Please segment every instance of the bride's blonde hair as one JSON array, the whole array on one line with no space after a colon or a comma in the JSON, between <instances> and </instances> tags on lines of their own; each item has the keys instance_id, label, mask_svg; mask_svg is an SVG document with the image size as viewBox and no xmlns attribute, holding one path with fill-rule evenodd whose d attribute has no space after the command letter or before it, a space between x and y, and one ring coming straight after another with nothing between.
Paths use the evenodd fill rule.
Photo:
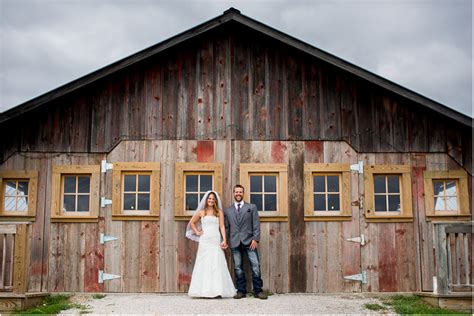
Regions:
<instances>
[{"instance_id":1,"label":"bride's blonde hair","mask_svg":"<svg viewBox=\"0 0 474 316\"><path fill-rule=\"evenodd\" d=\"M208 203L207 200L211 195L212 194L214 196L215 202L213 206L212 205L213 210L213 214L214 216L219 217L219 210L217 206L218 202L218 200L217 196L214 191L211 191L207 196L204 208L204 210L208 207Z\"/></svg>"}]
</instances>

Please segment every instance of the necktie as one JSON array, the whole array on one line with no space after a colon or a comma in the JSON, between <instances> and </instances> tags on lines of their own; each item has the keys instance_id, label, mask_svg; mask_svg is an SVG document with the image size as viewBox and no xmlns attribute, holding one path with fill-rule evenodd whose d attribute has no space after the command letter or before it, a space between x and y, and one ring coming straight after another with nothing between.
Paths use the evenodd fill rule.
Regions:
<instances>
[{"instance_id":1,"label":"necktie","mask_svg":"<svg viewBox=\"0 0 474 316\"><path fill-rule=\"evenodd\" d=\"M240 203L238 203L237 206L237 212L240 216Z\"/></svg>"}]
</instances>

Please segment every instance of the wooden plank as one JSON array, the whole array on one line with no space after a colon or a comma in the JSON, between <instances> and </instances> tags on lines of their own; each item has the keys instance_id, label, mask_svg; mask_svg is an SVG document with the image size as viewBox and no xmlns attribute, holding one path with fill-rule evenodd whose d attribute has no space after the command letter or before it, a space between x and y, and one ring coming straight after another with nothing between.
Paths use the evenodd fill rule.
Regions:
<instances>
[{"instance_id":1,"label":"wooden plank","mask_svg":"<svg viewBox=\"0 0 474 316\"><path fill-rule=\"evenodd\" d=\"M162 74L161 65L155 61L148 66L145 70L144 90L146 106L145 123L145 133L147 138L156 139L161 138L162 132Z\"/></svg>"},{"instance_id":2,"label":"wooden plank","mask_svg":"<svg viewBox=\"0 0 474 316\"><path fill-rule=\"evenodd\" d=\"M27 276L28 274L27 269L29 262L27 255L27 250L28 228L27 224L21 224L17 226L17 231L15 235L14 249L13 268L13 280L12 284L14 293L22 294L26 293L27 287Z\"/></svg>"},{"instance_id":3,"label":"wooden plank","mask_svg":"<svg viewBox=\"0 0 474 316\"><path fill-rule=\"evenodd\" d=\"M249 79L248 71L249 67L248 52L248 48L244 39L245 34L241 34L233 36L231 40L231 46L233 50L231 53L232 58L231 65L232 73L231 88L232 94L231 105L233 122L235 122L234 133L233 137L236 139L248 139L248 135L250 127L249 104L249 95L248 91Z\"/></svg>"},{"instance_id":4,"label":"wooden plank","mask_svg":"<svg viewBox=\"0 0 474 316\"><path fill-rule=\"evenodd\" d=\"M286 106L287 104L285 90L287 83L285 79L286 72L283 57L284 51L276 49L271 43L268 52L268 84L267 82L268 90L267 89L268 97L267 114L268 120L266 126L266 135L267 139L285 139L287 134L287 123L284 119L286 116L287 110Z\"/></svg>"},{"instance_id":5,"label":"wooden plank","mask_svg":"<svg viewBox=\"0 0 474 316\"><path fill-rule=\"evenodd\" d=\"M367 271L368 284L362 284L362 292L379 292L379 271L378 267L379 257L378 241L379 237L377 226L380 224L368 223L364 216L360 216L359 219L361 234L364 234L367 240L365 246L361 248L361 271ZM375 164L375 154L358 154L358 161L363 161L364 165L371 164ZM359 176L359 194L364 197L364 205L366 202L365 196L368 194L365 189L364 177Z\"/></svg>"},{"instance_id":6,"label":"wooden plank","mask_svg":"<svg viewBox=\"0 0 474 316\"><path fill-rule=\"evenodd\" d=\"M448 294L448 273L447 260L448 262L447 252L446 248L447 242L446 234L443 225L435 225L436 243L435 245L436 249L436 264L437 286L439 294Z\"/></svg>"},{"instance_id":7,"label":"wooden plank","mask_svg":"<svg viewBox=\"0 0 474 316\"><path fill-rule=\"evenodd\" d=\"M305 267L306 260L305 243L305 234L303 194L304 193L301 189L301 183L303 183L304 145L300 142L291 142L286 145L290 147L289 153L289 168L288 173L289 177L288 188L288 193L289 201L288 208L292 211L288 213L289 239L288 243L289 247L289 268L290 292L304 292L306 288L306 281L307 279Z\"/></svg>"},{"instance_id":8,"label":"wooden plank","mask_svg":"<svg viewBox=\"0 0 474 316\"><path fill-rule=\"evenodd\" d=\"M123 222L123 232L121 245L122 261L121 279L123 292L140 292L140 284L141 278L140 273L140 269L143 253L140 253L140 246L136 246L141 244L140 235L141 223L138 221Z\"/></svg>"},{"instance_id":9,"label":"wooden plank","mask_svg":"<svg viewBox=\"0 0 474 316\"><path fill-rule=\"evenodd\" d=\"M104 264L103 268L104 272L111 274L120 275L122 270L121 249L121 244L123 239L122 234L122 230L123 222L112 220L112 209L111 205L107 205L105 208L101 208L105 218L104 234L118 238L118 240L105 243L103 247L104 255ZM117 147L107 155L106 159L109 163L125 161L126 149L125 142L121 142ZM108 197L112 197L112 172L108 171L102 178L103 185L101 187L102 196ZM104 291L109 292L122 292L122 283L120 279L114 279L103 283Z\"/></svg>"},{"instance_id":10,"label":"wooden plank","mask_svg":"<svg viewBox=\"0 0 474 316\"><path fill-rule=\"evenodd\" d=\"M303 62L304 74L303 89L306 92L301 96L304 105L302 117L302 139L306 140L311 139L320 139L319 119L320 115L320 108L318 102L318 69L314 62L307 61L309 62Z\"/></svg>"},{"instance_id":11,"label":"wooden plank","mask_svg":"<svg viewBox=\"0 0 474 316\"><path fill-rule=\"evenodd\" d=\"M231 61L230 34L221 34L214 43L214 54L215 66L214 70L215 74L213 106L213 112L215 113L213 123L213 138L225 139L231 137L232 131L232 111L230 107L231 93ZM189 139L193 139L191 135Z\"/></svg>"},{"instance_id":12,"label":"wooden plank","mask_svg":"<svg viewBox=\"0 0 474 316\"><path fill-rule=\"evenodd\" d=\"M413 214L414 218L414 227L413 231L416 250L415 252L416 272L415 286L417 291L432 291L432 279L434 267L428 262L433 262L433 260L424 263L425 257L433 257L433 251L429 251L426 244L430 238L432 244L432 236L433 235L426 235L428 231L425 213L424 194L425 194L424 185L423 173L426 169L425 156L422 154L412 154L411 158L412 172L412 186L413 190L412 195L414 206L414 210Z\"/></svg>"},{"instance_id":13,"label":"wooden plank","mask_svg":"<svg viewBox=\"0 0 474 316\"><path fill-rule=\"evenodd\" d=\"M251 40L259 42L252 44L249 54L249 102L251 102L251 109L249 114L252 121L252 134L250 139L257 140L261 140L266 139L266 126L268 110L266 99L268 86L266 86L267 78L267 49L264 44L265 40L258 37Z\"/></svg>"},{"instance_id":14,"label":"wooden plank","mask_svg":"<svg viewBox=\"0 0 474 316\"><path fill-rule=\"evenodd\" d=\"M13 224L0 224L0 234L16 234L17 229L17 225Z\"/></svg>"},{"instance_id":15,"label":"wooden plank","mask_svg":"<svg viewBox=\"0 0 474 316\"><path fill-rule=\"evenodd\" d=\"M93 223L85 224L85 233L84 237L85 241L84 280L84 292L103 292L103 284L98 284L98 271L103 269L103 247L100 246L99 241L99 224Z\"/></svg>"},{"instance_id":16,"label":"wooden plank","mask_svg":"<svg viewBox=\"0 0 474 316\"><path fill-rule=\"evenodd\" d=\"M64 236L64 225L60 223L52 223L51 225L49 266L49 277L48 286L49 292L62 292L66 290L64 284L65 280L64 273L65 266L63 263L65 257L63 240Z\"/></svg>"},{"instance_id":17,"label":"wooden plank","mask_svg":"<svg viewBox=\"0 0 474 316\"><path fill-rule=\"evenodd\" d=\"M162 163L162 184L161 188L162 206L160 220L160 246L159 277L160 291L165 292L175 292L178 290L177 285L177 256L175 240L177 234L176 230L176 226L173 215L174 203L174 161L176 161L177 149L177 143L174 141L166 141L161 144L161 148L157 155Z\"/></svg>"},{"instance_id":18,"label":"wooden plank","mask_svg":"<svg viewBox=\"0 0 474 316\"><path fill-rule=\"evenodd\" d=\"M305 107L304 98L305 92L303 83L305 80L305 69L296 56L286 56L286 70L287 74L285 78L288 97L288 104L287 102L288 110L288 139L295 140L301 139L303 132L303 112Z\"/></svg>"}]
</instances>

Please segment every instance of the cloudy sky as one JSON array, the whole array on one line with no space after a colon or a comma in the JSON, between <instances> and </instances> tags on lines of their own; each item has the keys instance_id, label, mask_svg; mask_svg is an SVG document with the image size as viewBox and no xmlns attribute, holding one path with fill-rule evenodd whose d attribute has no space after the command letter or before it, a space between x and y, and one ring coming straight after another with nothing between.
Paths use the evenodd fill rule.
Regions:
<instances>
[{"instance_id":1,"label":"cloudy sky","mask_svg":"<svg viewBox=\"0 0 474 316\"><path fill-rule=\"evenodd\" d=\"M0 0L0 113L102 67L164 40L221 14L231 6L239 9L241 13L412 90L472 117L472 21L473 11L471 0L244 0L237 1L215 0L47 0Z\"/></svg>"}]
</instances>

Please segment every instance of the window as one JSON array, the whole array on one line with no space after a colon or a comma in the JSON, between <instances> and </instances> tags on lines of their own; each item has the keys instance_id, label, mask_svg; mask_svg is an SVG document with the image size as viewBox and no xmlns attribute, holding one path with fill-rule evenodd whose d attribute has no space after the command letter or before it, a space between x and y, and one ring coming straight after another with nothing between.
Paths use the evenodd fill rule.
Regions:
<instances>
[{"instance_id":1,"label":"window","mask_svg":"<svg viewBox=\"0 0 474 316\"><path fill-rule=\"evenodd\" d=\"M399 165L371 165L364 168L365 194L365 214L367 221L380 221L397 222L412 221L413 217L412 212L411 185L411 172L409 166Z\"/></svg>"},{"instance_id":2,"label":"window","mask_svg":"<svg viewBox=\"0 0 474 316\"><path fill-rule=\"evenodd\" d=\"M0 186L1 190L0 201L0 218L9 217L4 220L12 220L12 218L25 219L29 220L34 219L36 212L36 199L37 191L38 171L0 171Z\"/></svg>"},{"instance_id":3,"label":"window","mask_svg":"<svg viewBox=\"0 0 474 316\"><path fill-rule=\"evenodd\" d=\"M308 163L304 165L305 193L305 221L330 221L351 220L352 213L351 210L350 169L350 164L345 164Z\"/></svg>"},{"instance_id":4,"label":"window","mask_svg":"<svg viewBox=\"0 0 474 316\"><path fill-rule=\"evenodd\" d=\"M453 170L451 171L424 171L424 177L425 199L426 215L428 219L439 217L469 217L470 213L468 193L467 182L467 173L463 170Z\"/></svg>"},{"instance_id":5,"label":"window","mask_svg":"<svg viewBox=\"0 0 474 316\"><path fill-rule=\"evenodd\" d=\"M244 196L244 200L256 205L261 217L262 221L270 220L281 221L287 220L288 209L287 186L287 164L240 164L240 183L245 187Z\"/></svg>"},{"instance_id":6,"label":"window","mask_svg":"<svg viewBox=\"0 0 474 316\"><path fill-rule=\"evenodd\" d=\"M53 165L52 193L51 222L97 222L99 212L100 178L100 165Z\"/></svg>"},{"instance_id":7,"label":"window","mask_svg":"<svg viewBox=\"0 0 474 316\"><path fill-rule=\"evenodd\" d=\"M113 164L113 170L112 209L112 220L155 220L159 219L160 203L160 163L150 162L122 162Z\"/></svg>"},{"instance_id":8,"label":"window","mask_svg":"<svg viewBox=\"0 0 474 316\"><path fill-rule=\"evenodd\" d=\"M222 164L218 163L194 163L178 162L175 166L175 220L188 220L194 213L201 199L208 190L214 190L222 197Z\"/></svg>"},{"instance_id":9,"label":"window","mask_svg":"<svg viewBox=\"0 0 474 316\"><path fill-rule=\"evenodd\" d=\"M262 174L252 173L249 174L250 180L250 203L256 204L258 211L269 212L277 212L277 186L278 174Z\"/></svg>"}]
</instances>

